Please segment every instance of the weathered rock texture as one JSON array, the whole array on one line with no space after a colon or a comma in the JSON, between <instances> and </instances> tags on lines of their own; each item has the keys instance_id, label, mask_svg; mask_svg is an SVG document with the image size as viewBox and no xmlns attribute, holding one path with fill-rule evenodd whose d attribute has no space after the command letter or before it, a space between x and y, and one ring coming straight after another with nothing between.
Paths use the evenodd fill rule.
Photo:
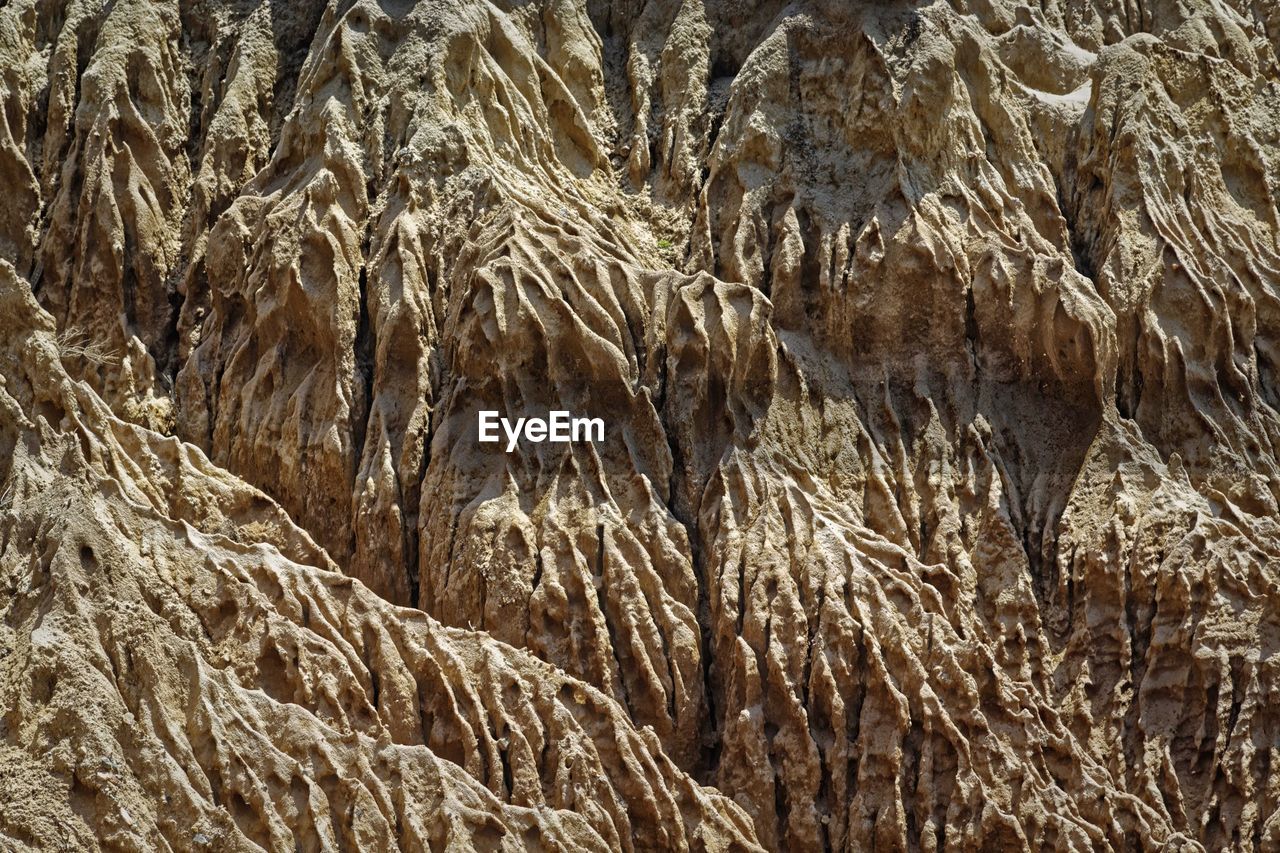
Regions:
<instances>
[{"instance_id":1,"label":"weathered rock texture","mask_svg":"<svg viewBox=\"0 0 1280 853\"><path fill-rule=\"evenodd\" d=\"M421 612L393 607L332 567L317 546L267 496L213 466L198 449L115 419L85 385L70 381L61 368L52 322L8 265L0 262L0 304L5 344L0 350L0 438L6 458L0 561L6 620L0 626L0 801L0 843L7 849L411 849L758 849L747 814L722 796L698 786L664 754L656 736L633 729L623 709L597 690L480 633L448 629Z\"/></svg>"},{"instance_id":2,"label":"weathered rock texture","mask_svg":"<svg viewBox=\"0 0 1280 853\"><path fill-rule=\"evenodd\" d=\"M445 0L333 2L12 0L0 6L0 250L6 260L6 446L4 538L4 798L18 803L0 831L38 847L43 820L78 827L66 844L193 846L191 828L234 844L431 847L426 837L533 844L933 850L1280 849L1280 6L1256 0L892 3L833 0ZM527 416L556 407L607 420L600 445L480 445L474 431L480 408Z\"/></svg>"}]
</instances>

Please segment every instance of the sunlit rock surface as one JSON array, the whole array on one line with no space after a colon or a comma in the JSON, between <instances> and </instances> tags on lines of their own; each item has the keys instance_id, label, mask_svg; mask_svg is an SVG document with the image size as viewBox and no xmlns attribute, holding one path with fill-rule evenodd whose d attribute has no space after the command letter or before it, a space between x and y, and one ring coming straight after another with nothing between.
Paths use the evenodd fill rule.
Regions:
<instances>
[{"instance_id":1,"label":"sunlit rock surface","mask_svg":"<svg viewBox=\"0 0 1280 853\"><path fill-rule=\"evenodd\" d=\"M1280 466L1280 8L1257 0L1043 4L614 0L302 2L13 0L0 6L0 288L3 293L0 520L0 734L0 840L31 847L270 849L508 847L823 850L1270 850L1280 846ZM478 411L544 415L555 408L607 421L598 444L478 444Z\"/></svg>"}]
</instances>

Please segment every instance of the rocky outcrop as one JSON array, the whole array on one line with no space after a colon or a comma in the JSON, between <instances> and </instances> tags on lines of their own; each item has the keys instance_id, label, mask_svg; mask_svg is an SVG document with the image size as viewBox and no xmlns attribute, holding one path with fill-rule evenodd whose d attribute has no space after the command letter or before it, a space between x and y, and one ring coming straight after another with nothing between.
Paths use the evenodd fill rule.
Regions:
<instances>
[{"instance_id":1,"label":"rocky outcrop","mask_svg":"<svg viewBox=\"0 0 1280 853\"><path fill-rule=\"evenodd\" d=\"M0 541L5 618L0 635L0 728L6 739L0 762L0 840L19 849L435 849L758 849L748 817L723 797L700 787L676 768L651 731L636 731L618 706L593 688L482 634L445 628L424 613L394 608L339 572L267 496L216 468L195 448L116 420L85 385L68 380L60 365L52 324L8 266L0 265L0 305L5 321L0 429L6 455Z\"/></svg>"},{"instance_id":2,"label":"rocky outcrop","mask_svg":"<svg viewBox=\"0 0 1280 853\"><path fill-rule=\"evenodd\" d=\"M273 672L288 691L267 698L372 738L345 746L369 792L393 791L384 743L430 750L455 791L491 790L494 821L518 828L512 808L547 804L559 817L541 828L619 840L632 791L684 791L676 811L646 808L636 845L759 843L769 849L1269 849L1278 843L1274 637L1277 631L1277 279L1280 269L1280 18L1263 2L1128 3L554 2L117 3L107 7L28 0L0 8L0 174L15 190L0 218L0 247L55 319L77 399L106 401L94 432L127 470L126 501L257 554L269 542L282 569L209 556L207 571L243 577L264 619L294 626L358 597L364 615L336 630L352 649L396 649L394 666L356 652L295 680L296 653L235 658L242 686ZM476 443L477 411L540 415L555 407L607 420L603 443L501 447ZM599 756L573 780L608 780L570 800L539 760L491 741L545 743L557 708L570 710ZM502 695L508 676L533 694L524 717L482 697L406 734L421 667L447 672L446 659L496 662L430 682L432 694ZM245 598L213 625L266 649ZM538 685L588 683L592 721ZM212 606L193 582L177 595L202 614ZM182 554L230 548L189 534ZM690 776L735 800L751 821L695 785ZM196 658L211 661L222 636L211 628Z\"/></svg>"}]
</instances>

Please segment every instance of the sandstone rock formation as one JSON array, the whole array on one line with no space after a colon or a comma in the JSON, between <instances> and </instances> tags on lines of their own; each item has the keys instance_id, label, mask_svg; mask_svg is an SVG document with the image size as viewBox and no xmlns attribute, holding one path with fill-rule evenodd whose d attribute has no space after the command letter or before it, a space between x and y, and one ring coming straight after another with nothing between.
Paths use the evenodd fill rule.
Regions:
<instances>
[{"instance_id":1,"label":"sandstone rock formation","mask_svg":"<svg viewBox=\"0 0 1280 853\"><path fill-rule=\"evenodd\" d=\"M6 849L447 849L757 849L749 818L727 799L692 782L663 752L654 733L634 729L622 709L597 690L482 634L445 628L424 613L394 607L335 570L315 544L264 494L212 466L198 449L116 420L84 385L70 381L61 368L51 320L7 264L0 263L0 313L5 317L0 429L6 460L0 551L6 618L0 630L0 729L6 740L0 759L0 838Z\"/></svg>"},{"instance_id":2,"label":"sandstone rock formation","mask_svg":"<svg viewBox=\"0 0 1280 853\"><path fill-rule=\"evenodd\" d=\"M1257 0L895 3L757 0L306 0L302 2L13 0L0 7L0 254L5 303L2 516L5 730L0 836L25 845L193 848L195 835L235 847L509 845L914 850L1273 849L1280 846L1280 466L1280 6ZM601 444L477 444L477 411L543 415L553 407L607 420Z\"/></svg>"}]
</instances>

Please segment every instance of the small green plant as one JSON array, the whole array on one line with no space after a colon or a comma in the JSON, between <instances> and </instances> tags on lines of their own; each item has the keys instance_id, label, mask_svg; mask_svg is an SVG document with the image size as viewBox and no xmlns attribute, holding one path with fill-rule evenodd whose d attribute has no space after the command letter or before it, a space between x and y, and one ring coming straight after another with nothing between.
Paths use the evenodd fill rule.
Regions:
<instances>
[{"instance_id":1,"label":"small green plant","mask_svg":"<svg viewBox=\"0 0 1280 853\"><path fill-rule=\"evenodd\" d=\"M673 244L669 239L665 238L660 238L657 242L658 247L665 250L672 248Z\"/></svg>"}]
</instances>

